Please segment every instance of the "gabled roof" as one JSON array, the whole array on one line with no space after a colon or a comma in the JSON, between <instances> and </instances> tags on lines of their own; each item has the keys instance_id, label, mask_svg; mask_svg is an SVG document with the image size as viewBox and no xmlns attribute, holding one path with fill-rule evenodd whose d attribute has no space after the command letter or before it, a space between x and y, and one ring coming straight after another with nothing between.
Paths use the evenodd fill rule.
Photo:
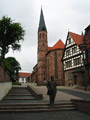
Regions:
<instances>
[{"instance_id":1,"label":"gabled roof","mask_svg":"<svg viewBox=\"0 0 90 120\"><path fill-rule=\"evenodd\" d=\"M77 33L68 32L68 35L67 36L70 34L74 41L75 41L76 45L80 45L82 42L82 35L76 34ZM64 49L63 56L62 55L62 59L63 61L64 54L66 49ZM65 45L66 47L66 43L67 43L66 41Z\"/></svg>"},{"instance_id":2,"label":"gabled roof","mask_svg":"<svg viewBox=\"0 0 90 120\"><path fill-rule=\"evenodd\" d=\"M29 73L19 72L19 77L24 77L25 78L31 75L31 73Z\"/></svg>"},{"instance_id":3,"label":"gabled roof","mask_svg":"<svg viewBox=\"0 0 90 120\"><path fill-rule=\"evenodd\" d=\"M60 39L53 47L53 49L60 49L58 48L63 49L64 49L64 44Z\"/></svg>"},{"instance_id":4,"label":"gabled roof","mask_svg":"<svg viewBox=\"0 0 90 120\"><path fill-rule=\"evenodd\" d=\"M46 31L47 33L47 29L45 23L43 12L42 7L41 9L40 20L39 25L38 32L42 31Z\"/></svg>"},{"instance_id":5,"label":"gabled roof","mask_svg":"<svg viewBox=\"0 0 90 120\"><path fill-rule=\"evenodd\" d=\"M77 45L80 45L81 44L82 36L78 34L70 32L69 33Z\"/></svg>"},{"instance_id":6,"label":"gabled roof","mask_svg":"<svg viewBox=\"0 0 90 120\"><path fill-rule=\"evenodd\" d=\"M64 49L64 43L60 40L52 47L48 47L48 51L49 51L57 49Z\"/></svg>"}]
</instances>

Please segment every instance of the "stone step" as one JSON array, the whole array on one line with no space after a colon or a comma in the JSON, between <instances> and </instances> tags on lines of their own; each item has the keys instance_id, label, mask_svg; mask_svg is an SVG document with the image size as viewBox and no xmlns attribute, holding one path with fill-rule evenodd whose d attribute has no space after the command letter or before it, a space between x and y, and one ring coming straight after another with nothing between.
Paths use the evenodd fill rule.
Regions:
<instances>
[{"instance_id":1,"label":"stone step","mask_svg":"<svg viewBox=\"0 0 90 120\"><path fill-rule=\"evenodd\" d=\"M6 103L8 104L4 103L1 103L0 106L49 106L49 104L47 103ZM73 103L71 102L62 102L64 103L60 102L62 103L55 103L56 106L61 105L73 105Z\"/></svg>"},{"instance_id":2,"label":"stone step","mask_svg":"<svg viewBox=\"0 0 90 120\"><path fill-rule=\"evenodd\" d=\"M50 108L50 106L0 106L0 109L41 109ZM54 105L54 108L74 108L76 106L72 105L62 105L58 106Z\"/></svg>"},{"instance_id":3,"label":"stone step","mask_svg":"<svg viewBox=\"0 0 90 120\"><path fill-rule=\"evenodd\" d=\"M24 97L26 98L5 98L2 100L36 100L36 98L32 97L33 98L28 98Z\"/></svg>"},{"instance_id":4,"label":"stone step","mask_svg":"<svg viewBox=\"0 0 90 120\"><path fill-rule=\"evenodd\" d=\"M53 111L68 110L74 110L77 108L71 103L57 103L52 106L48 106L50 105L46 103L33 103L29 104L25 103L27 104L23 103L19 104L21 103L18 104L18 103L13 104L15 103L6 104L2 103L4 104L0 104L0 112L40 112L49 111Z\"/></svg>"},{"instance_id":5,"label":"stone step","mask_svg":"<svg viewBox=\"0 0 90 120\"><path fill-rule=\"evenodd\" d=\"M4 112L8 113L13 112L25 112L23 113L28 112L43 112L56 111L69 111L76 110L75 106L74 108L57 108L59 109L55 108L51 108L41 109L17 109L5 110L7 109L3 110L0 110L0 113L4 113Z\"/></svg>"},{"instance_id":6,"label":"stone step","mask_svg":"<svg viewBox=\"0 0 90 120\"><path fill-rule=\"evenodd\" d=\"M31 94L8 94L8 96L34 96Z\"/></svg>"},{"instance_id":7,"label":"stone step","mask_svg":"<svg viewBox=\"0 0 90 120\"><path fill-rule=\"evenodd\" d=\"M32 96L21 96L17 95L19 96L6 96L4 99L4 100L9 99L31 99L36 97Z\"/></svg>"}]
</instances>

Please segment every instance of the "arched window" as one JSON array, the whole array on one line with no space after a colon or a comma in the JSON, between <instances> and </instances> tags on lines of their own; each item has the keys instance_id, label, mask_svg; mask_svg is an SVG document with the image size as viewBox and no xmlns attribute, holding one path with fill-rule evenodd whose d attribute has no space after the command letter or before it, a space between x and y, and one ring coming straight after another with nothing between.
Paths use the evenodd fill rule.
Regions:
<instances>
[{"instance_id":1,"label":"arched window","mask_svg":"<svg viewBox=\"0 0 90 120\"><path fill-rule=\"evenodd\" d=\"M58 79L58 69L57 56L57 52L54 53L55 61L55 78Z\"/></svg>"},{"instance_id":2,"label":"arched window","mask_svg":"<svg viewBox=\"0 0 90 120\"><path fill-rule=\"evenodd\" d=\"M44 32L43 34L43 39L44 37Z\"/></svg>"},{"instance_id":3,"label":"arched window","mask_svg":"<svg viewBox=\"0 0 90 120\"><path fill-rule=\"evenodd\" d=\"M43 48L45 46L44 42L43 44Z\"/></svg>"},{"instance_id":4,"label":"arched window","mask_svg":"<svg viewBox=\"0 0 90 120\"><path fill-rule=\"evenodd\" d=\"M41 39L41 32L39 38Z\"/></svg>"}]
</instances>

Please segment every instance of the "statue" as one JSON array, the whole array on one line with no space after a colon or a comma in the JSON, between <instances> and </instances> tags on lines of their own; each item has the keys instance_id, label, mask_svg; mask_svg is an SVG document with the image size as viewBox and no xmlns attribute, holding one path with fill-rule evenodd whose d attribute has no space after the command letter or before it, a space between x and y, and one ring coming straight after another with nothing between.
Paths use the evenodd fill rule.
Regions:
<instances>
[{"instance_id":1,"label":"statue","mask_svg":"<svg viewBox=\"0 0 90 120\"><path fill-rule=\"evenodd\" d=\"M54 77L52 76L51 75L51 80L47 82L47 88L48 90L47 95L49 95L50 103L50 105L54 105L54 102L57 91L56 85L56 81L54 81Z\"/></svg>"}]
</instances>

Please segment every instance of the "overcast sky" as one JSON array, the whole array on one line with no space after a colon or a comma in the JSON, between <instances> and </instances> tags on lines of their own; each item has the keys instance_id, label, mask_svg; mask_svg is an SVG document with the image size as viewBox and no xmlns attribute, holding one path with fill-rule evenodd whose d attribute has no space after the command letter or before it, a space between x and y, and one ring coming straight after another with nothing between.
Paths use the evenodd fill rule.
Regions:
<instances>
[{"instance_id":1,"label":"overcast sky","mask_svg":"<svg viewBox=\"0 0 90 120\"><path fill-rule=\"evenodd\" d=\"M37 62L37 43L38 39L37 38L37 34L39 22L41 6L42 6L43 11L46 25L48 33L48 45L51 46L52 46L60 39L65 43L66 38L67 36L68 30L75 33L80 34L90 23L90 0L0 0L0 19L5 15L9 17L16 22L20 22L25 30L26 30L26 34L24 38L24 41L20 44L22 45L21 50L20 52L14 52L14 54L11 50L6 56L7 57L12 56L16 58L19 62L21 64L22 70L23 71L25 71L32 72L33 68Z\"/></svg>"}]
</instances>

